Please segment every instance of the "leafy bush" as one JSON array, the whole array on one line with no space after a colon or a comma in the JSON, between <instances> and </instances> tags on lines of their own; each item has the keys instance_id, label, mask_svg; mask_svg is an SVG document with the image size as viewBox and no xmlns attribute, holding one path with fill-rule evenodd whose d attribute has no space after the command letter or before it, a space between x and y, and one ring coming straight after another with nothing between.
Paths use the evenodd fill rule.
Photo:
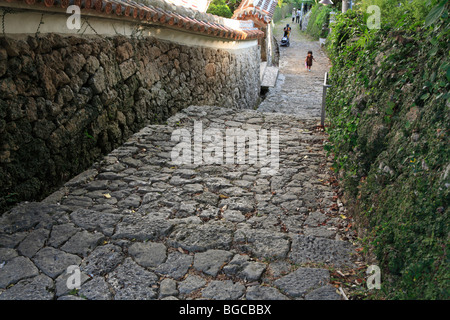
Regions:
<instances>
[{"instance_id":1,"label":"leafy bush","mask_svg":"<svg viewBox=\"0 0 450 320\"><path fill-rule=\"evenodd\" d=\"M354 61L356 57L352 54L358 52L358 45L350 45L349 39L361 38L360 37L365 35L368 29L364 20L364 16L351 9L344 14L339 14L335 16L335 22L330 25L333 31L329 36L327 40L327 49L332 60L336 62L337 65L340 66L347 61ZM343 58L342 55L346 55Z\"/></svg>"},{"instance_id":2,"label":"leafy bush","mask_svg":"<svg viewBox=\"0 0 450 320\"><path fill-rule=\"evenodd\" d=\"M294 6L294 5L290 3L283 3L282 1L281 5L279 0L278 3L277 7L276 7L273 15L272 18L273 23L275 23L279 22L279 21L291 16L292 10Z\"/></svg>"},{"instance_id":3,"label":"leafy bush","mask_svg":"<svg viewBox=\"0 0 450 320\"><path fill-rule=\"evenodd\" d=\"M367 230L367 248L375 254L383 274L382 290L388 299L448 299L450 284L449 258L448 253L450 217L449 213L450 153L448 146L450 130L450 114L447 109L450 102L450 59L448 55L448 38L450 34L450 20L448 16L448 0L440 0L440 5L426 10L429 15L412 22L405 19L409 13L399 17L404 23L382 24L382 30L368 30L363 14L353 11L338 15L327 42L327 49L333 65L330 74L331 87L327 95L327 106L329 143L324 147L334 155L335 162L333 166L340 174L346 194L355 217ZM410 25L421 26L419 30L412 31ZM426 19L431 28L424 27Z\"/></svg>"},{"instance_id":4,"label":"leafy bush","mask_svg":"<svg viewBox=\"0 0 450 320\"><path fill-rule=\"evenodd\" d=\"M208 13L227 18L232 18L230 17L234 14L233 13L230 8L225 1L226 0L213 0L211 4L209 6L207 12Z\"/></svg>"},{"instance_id":5,"label":"leafy bush","mask_svg":"<svg viewBox=\"0 0 450 320\"><path fill-rule=\"evenodd\" d=\"M309 20L307 28L307 33L311 35L312 37L317 39L320 37L326 37L328 33L329 14L333 9L330 7L319 4L312 7L310 19Z\"/></svg>"},{"instance_id":6,"label":"leafy bush","mask_svg":"<svg viewBox=\"0 0 450 320\"><path fill-rule=\"evenodd\" d=\"M367 8L372 5L375 5L379 7L381 12L381 23L393 28L394 27L401 27L402 29L409 28L414 28L424 20L428 12L428 8L426 5L427 1L421 0L362 0L359 6L362 12L367 12Z\"/></svg>"}]
</instances>

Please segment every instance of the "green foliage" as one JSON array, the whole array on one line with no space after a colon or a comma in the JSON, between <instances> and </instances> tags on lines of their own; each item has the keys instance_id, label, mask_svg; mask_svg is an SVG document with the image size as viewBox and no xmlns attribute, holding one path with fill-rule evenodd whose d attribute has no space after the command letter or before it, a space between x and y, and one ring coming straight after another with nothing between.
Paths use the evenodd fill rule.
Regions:
<instances>
[{"instance_id":1,"label":"green foliage","mask_svg":"<svg viewBox=\"0 0 450 320\"><path fill-rule=\"evenodd\" d=\"M450 161L450 150L448 146L450 130L449 94L450 60L448 53L448 39L450 35L450 24L447 1L442 10L440 2L432 2L420 19L412 22L382 24L382 30L368 30L363 15L355 11L337 16L332 32L327 41L327 49L333 65L330 75L331 86L327 95L327 106L329 143L324 148L334 155L335 162L334 166L340 173L345 190L349 198L355 199L352 206L359 221L363 221L369 232L370 247L377 258L383 273L382 290L388 299L448 299L450 284L449 257L447 252L450 221L449 209ZM415 25L415 31L411 31L411 25Z\"/></svg>"},{"instance_id":2,"label":"green foliage","mask_svg":"<svg viewBox=\"0 0 450 320\"><path fill-rule=\"evenodd\" d=\"M443 14L445 10L445 6L448 2L448 0L442 0L441 2L432 9L431 10L427 16L425 20L425 27L428 27L438 21L438 20Z\"/></svg>"},{"instance_id":3,"label":"green foliage","mask_svg":"<svg viewBox=\"0 0 450 320\"><path fill-rule=\"evenodd\" d=\"M292 8L293 10L294 5L290 3L282 2L280 6L280 2L278 2L278 6L275 9L274 13L272 17L272 21L275 23L279 22L279 21L291 16Z\"/></svg>"},{"instance_id":4,"label":"green foliage","mask_svg":"<svg viewBox=\"0 0 450 320\"><path fill-rule=\"evenodd\" d=\"M329 36L327 40L327 49L332 60L336 62L338 66L342 67L343 64L352 63L358 55L363 55L366 53L359 50L361 46L365 44L366 40L372 36L369 32L363 15L359 14L356 11L350 10L343 14L339 14L335 16L335 22L330 25L333 31ZM356 38L358 42L354 41Z\"/></svg>"},{"instance_id":5,"label":"green foliage","mask_svg":"<svg viewBox=\"0 0 450 320\"><path fill-rule=\"evenodd\" d=\"M18 200L17 198L18 194L19 193L8 193L7 195L3 197L3 199L7 204L9 203L14 204L19 201Z\"/></svg>"},{"instance_id":6,"label":"green foliage","mask_svg":"<svg viewBox=\"0 0 450 320\"><path fill-rule=\"evenodd\" d=\"M293 7L297 8L301 8L302 3L305 4L314 4L316 3L315 0L287 0L291 3L293 3L296 5Z\"/></svg>"},{"instance_id":7,"label":"green foliage","mask_svg":"<svg viewBox=\"0 0 450 320\"><path fill-rule=\"evenodd\" d=\"M320 4L313 6L309 20L307 28L307 33L311 35L312 37L317 39L320 37L326 38L328 33L329 15L332 10L331 7Z\"/></svg>"},{"instance_id":8,"label":"green foliage","mask_svg":"<svg viewBox=\"0 0 450 320\"><path fill-rule=\"evenodd\" d=\"M381 23L388 26L390 28L396 27L401 29L410 28L414 28L424 20L429 10L429 8L424 0L362 0L359 6L361 12L367 12L367 8L372 5L375 5L379 7L381 12Z\"/></svg>"},{"instance_id":9,"label":"green foliage","mask_svg":"<svg viewBox=\"0 0 450 320\"><path fill-rule=\"evenodd\" d=\"M230 8L227 4L225 0L213 0L209 6L207 12L208 13L223 17L230 18L233 14L233 13Z\"/></svg>"}]
</instances>

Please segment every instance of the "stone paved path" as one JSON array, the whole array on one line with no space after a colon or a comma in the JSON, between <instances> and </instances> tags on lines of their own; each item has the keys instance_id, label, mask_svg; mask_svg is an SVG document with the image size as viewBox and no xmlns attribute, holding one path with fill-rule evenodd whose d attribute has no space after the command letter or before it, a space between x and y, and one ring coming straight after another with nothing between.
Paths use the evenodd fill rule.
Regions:
<instances>
[{"instance_id":1,"label":"stone paved path","mask_svg":"<svg viewBox=\"0 0 450 320\"><path fill-rule=\"evenodd\" d=\"M317 120L305 113L317 97L311 93L311 101L295 96L301 107L277 101L278 110L268 97L260 109L265 111L282 111L277 113L191 106L168 120L166 125L150 125L134 135L130 140L41 202L23 203L0 217L0 299L264 299L343 299L331 284L330 267L352 268L354 247L341 239L343 206L337 200L334 182L328 171L330 165L322 149L323 133L314 131ZM183 128L194 137L194 123L201 123L203 129L216 128L224 137L227 129L279 131L279 166L276 173L266 172L261 164L173 164L170 153L178 142L172 140L172 133ZM278 90L289 96L288 86L315 78L319 68L311 74L288 73L288 66L281 65L285 80ZM81 289L68 290L67 281L72 274L66 272L69 266L80 267ZM297 115L282 114L295 110ZM295 43L288 50L297 48Z\"/></svg>"},{"instance_id":2,"label":"stone paved path","mask_svg":"<svg viewBox=\"0 0 450 320\"><path fill-rule=\"evenodd\" d=\"M265 99L260 105L258 110L262 112L278 112L298 115L305 119L308 119L320 117L322 97L322 91L325 72L329 72L330 64L329 60L321 48L318 41L310 41L299 29L298 24L292 24L290 18L278 22L274 31L274 35L278 40L282 38L284 26L289 23L292 28L289 47L280 47L279 79L275 88L271 88ZM304 61L308 51L312 51L316 62L314 62L310 73L306 70Z\"/></svg>"}]
</instances>

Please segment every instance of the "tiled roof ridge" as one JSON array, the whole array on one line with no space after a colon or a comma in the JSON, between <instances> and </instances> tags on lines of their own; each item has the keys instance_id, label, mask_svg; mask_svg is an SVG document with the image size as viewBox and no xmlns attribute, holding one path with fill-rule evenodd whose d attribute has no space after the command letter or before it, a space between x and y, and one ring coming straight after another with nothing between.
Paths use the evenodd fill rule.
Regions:
<instances>
[{"instance_id":1,"label":"tiled roof ridge","mask_svg":"<svg viewBox=\"0 0 450 320\"><path fill-rule=\"evenodd\" d=\"M277 5L277 0L242 0L240 4L233 14L232 19L242 20L251 19L255 21L263 24L267 24L271 21Z\"/></svg>"},{"instance_id":2,"label":"tiled roof ridge","mask_svg":"<svg viewBox=\"0 0 450 320\"><path fill-rule=\"evenodd\" d=\"M69 5L76 5L80 8L81 14L88 13L92 16L104 17L110 15L127 19L136 20L144 25L147 23L163 25L168 27L210 36L233 40L243 40L256 39L264 36L263 32L256 28L232 28L221 23L222 18L217 16L200 12L171 4L162 0L155 0L145 1L149 4L138 3L134 1L124 0L0 0L0 2L15 3L20 3L25 6L42 11L51 11L48 9L60 9L64 12ZM165 4L160 6L161 2ZM192 12L194 16L190 16Z\"/></svg>"}]
</instances>

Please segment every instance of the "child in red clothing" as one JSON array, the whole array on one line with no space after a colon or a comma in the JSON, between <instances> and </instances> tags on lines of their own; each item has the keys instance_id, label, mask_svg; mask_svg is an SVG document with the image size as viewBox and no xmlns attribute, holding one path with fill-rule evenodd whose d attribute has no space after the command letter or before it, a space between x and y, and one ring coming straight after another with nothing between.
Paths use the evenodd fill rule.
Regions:
<instances>
[{"instance_id":1,"label":"child in red clothing","mask_svg":"<svg viewBox=\"0 0 450 320\"><path fill-rule=\"evenodd\" d=\"M312 53L312 51L308 51L308 54L305 60L305 64L306 68L309 72L311 71L311 67L313 63L313 60L316 61L313 56Z\"/></svg>"}]
</instances>

